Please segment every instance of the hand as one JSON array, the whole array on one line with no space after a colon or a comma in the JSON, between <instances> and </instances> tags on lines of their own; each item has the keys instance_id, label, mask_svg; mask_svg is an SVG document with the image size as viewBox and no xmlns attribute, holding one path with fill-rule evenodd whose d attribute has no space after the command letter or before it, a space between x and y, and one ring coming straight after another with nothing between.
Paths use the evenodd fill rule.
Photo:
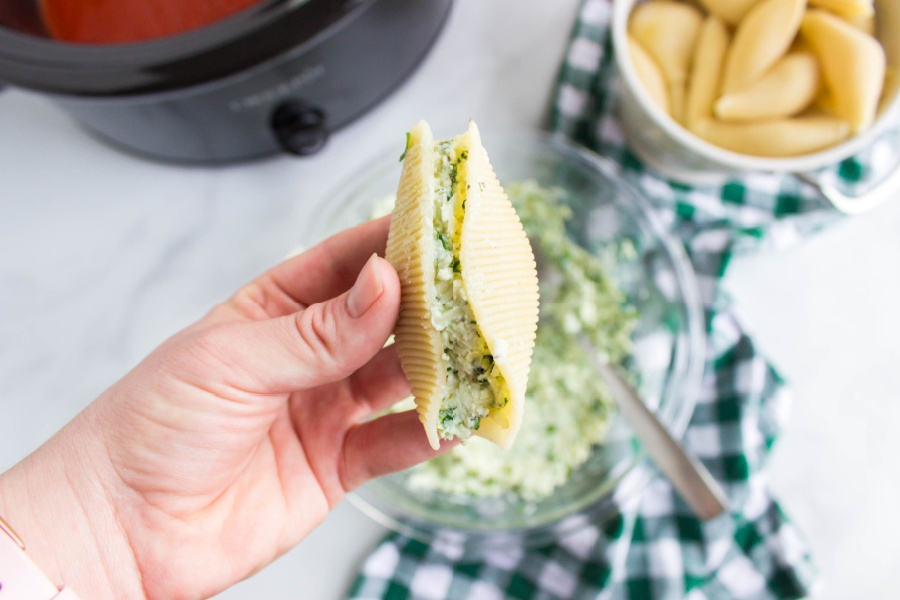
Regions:
<instances>
[{"instance_id":1,"label":"hand","mask_svg":"<svg viewBox=\"0 0 900 600\"><path fill-rule=\"evenodd\" d=\"M86 598L199 598L211 596L262 568L295 545L325 518L346 492L372 478L434 457L415 411L367 419L410 393L394 348L382 348L396 321L399 304L399 282L393 267L373 253L383 254L389 220L382 218L343 233L269 271L192 326L167 341L34 454L0 478L0 512L27 541L32 558L60 584L65 583Z\"/></svg>"}]
</instances>

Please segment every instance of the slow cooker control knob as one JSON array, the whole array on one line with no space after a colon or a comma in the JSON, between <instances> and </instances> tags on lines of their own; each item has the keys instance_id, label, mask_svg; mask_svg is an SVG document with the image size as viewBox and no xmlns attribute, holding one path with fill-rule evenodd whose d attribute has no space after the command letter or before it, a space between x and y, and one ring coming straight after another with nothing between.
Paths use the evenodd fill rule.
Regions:
<instances>
[{"instance_id":1,"label":"slow cooker control knob","mask_svg":"<svg viewBox=\"0 0 900 600\"><path fill-rule=\"evenodd\" d=\"M325 114L322 110L299 101L287 101L276 107L271 116L270 125L280 146L287 152L301 156L313 155L323 148L329 136L326 126Z\"/></svg>"}]
</instances>

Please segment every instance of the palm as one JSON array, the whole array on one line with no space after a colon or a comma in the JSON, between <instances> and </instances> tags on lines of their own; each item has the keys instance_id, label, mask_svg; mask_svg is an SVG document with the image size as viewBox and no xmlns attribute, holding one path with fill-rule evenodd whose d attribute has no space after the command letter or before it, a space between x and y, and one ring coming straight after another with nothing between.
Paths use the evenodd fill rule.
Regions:
<instances>
[{"instance_id":1,"label":"palm","mask_svg":"<svg viewBox=\"0 0 900 600\"><path fill-rule=\"evenodd\" d=\"M191 328L169 341L109 392L112 405L124 390L142 389L140 396L124 399L129 407L115 431L109 433L112 464L132 499L124 512L140 516L126 527L150 597L206 597L257 571L300 541L348 491L373 476L406 467L433 456L415 414L407 413L366 420L409 393L394 350L379 348L389 334L396 313L384 327L355 331L347 341L357 364L339 365L337 358L304 377L316 385L302 387L259 374L272 367L270 357L260 356L239 342L248 328L304 312L309 305L336 296L348 288L368 255L383 248L387 222L373 222L352 233L353 251L340 236L266 274ZM298 276L324 263L329 269L302 279ZM333 378L330 367L353 374ZM335 355L335 349L322 347L318 351ZM313 322L310 337L317 337Z\"/></svg>"}]
</instances>

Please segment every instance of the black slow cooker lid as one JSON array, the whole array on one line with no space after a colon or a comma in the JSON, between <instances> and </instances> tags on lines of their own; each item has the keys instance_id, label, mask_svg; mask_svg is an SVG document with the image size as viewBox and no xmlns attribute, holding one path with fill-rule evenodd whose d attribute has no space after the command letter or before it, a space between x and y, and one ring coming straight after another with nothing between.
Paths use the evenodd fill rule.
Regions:
<instances>
[{"instance_id":1,"label":"black slow cooker lid","mask_svg":"<svg viewBox=\"0 0 900 600\"><path fill-rule=\"evenodd\" d=\"M143 94L173 90L217 80L253 67L286 52L297 49L336 28L355 11L361 10L373 0L269 0L209 26L173 36L145 42L102 45L75 44L53 40L43 35L32 0L0 0L0 81L31 89L74 96L114 96Z\"/></svg>"}]
</instances>

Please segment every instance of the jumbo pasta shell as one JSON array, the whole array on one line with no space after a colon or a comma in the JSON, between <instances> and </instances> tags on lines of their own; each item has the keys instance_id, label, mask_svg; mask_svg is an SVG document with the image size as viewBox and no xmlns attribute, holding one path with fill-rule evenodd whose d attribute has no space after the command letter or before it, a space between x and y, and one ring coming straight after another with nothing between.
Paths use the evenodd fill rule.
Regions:
<instances>
[{"instance_id":1,"label":"jumbo pasta shell","mask_svg":"<svg viewBox=\"0 0 900 600\"><path fill-rule=\"evenodd\" d=\"M876 24L874 15L860 17L848 16L843 17L846 22L866 34L874 37L876 33Z\"/></svg>"},{"instance_id":2,"label":"jumbo pasta shell","mask_svg":"<svg viewBox=\"0 0 900 600\"><path fill-rule=\"evenodd\" d=\"M718 95L721 82L722 71L730 40L730 35L724 23L718 17L710 16L703 23L696 46L693 61L693 67L689 82L685 116L685 122L690 130L699 120L712 117L714 104Z\"/></svg>"},{"instance_id":3,"label":"jumbo pasta shell","mask_svg":"<svg viewBox=\"0 0 900 600\"><path fill-rule=\"evenodd\" d=\"M742 91L721 97L715 104L715 115L719 120L741 122L787 117L798 114L808 107L816 97L820 87L821 78L818 60L812 52L789 53L774 65L772 69L756 82Z\"/></svg>"},{"instance_id":4,"label":"jumbo pasta shell","mask_svg":"<svg viewBox=\"0 0 900 600\"><path fill-rule=\"evenodd\" d=\"M832 99L836 114L850 123L855 134L868 128L874 120L884 84L886 65L885 51L877 40L837 17L823 10L811 10L803 17L801 32L819 57L824 78Z\"/></svg>"},{"instance_id":5,"label":"jumbo pasta shell","mask_svg":"<svg viewBox=\"0 0 900 600\"><path fill-rule=\"evenodd\" d=\"M703 18L699 10L685 4L668 0L652 0L637 6L631 14L628 31L631 35L648 53L660 68L667 82L670 113L676 120L683 121L683 115L686 85L692 56L697 37Z\"/></svg>"},{"instance_id":6,"label":"jumbo pasta shell","mask_svg":"<svg viewBox=\"0 0 900 600\"><path fill-rule=\"evenodd\" d=\"M834 145L846 139L850 132L850 125L845 121L827 116L802 116L793 118L754 123L724 123L712 120L701 121L694 130L697 135L713 144L729 150L743 154L772 158L798 156L818 151Z\"/></svg>"},{"instance_id":7,"label":"jumbo pasta shell","mask_svg":"<svg viewBox=\"0 0 900 600\"><path fill-rule=\"evenodd\" d=\"M385 254L400 275L401 304L395 337L401 364L408 378L429 443L438 449L440 437L448 437L442 414L447 415L447 402L460 402L462 384L473 385L472 381L448 375L461 360L451 348L457 341L474 339L490 358L492 373L499 390L489 387L494 401L486 414L464 430L465 435L477 435L506 448L512 444L520 426L538 316L538 289L536 267L531 247L518 218L494 174L476 126L471 122L468 131L448 142L435 144L428 125L422 121L411 130ZM449 270L436 264L440 243L446 252L452 248L454 259L452 293L465 299L465 316L446 323L448 300L440 297L446 288ZM454 165L451 187L440 188L441 147L451 147L459 159ZM446 239L437 224L447 217L446 209L451 209L454 226L459 229ZM441 189L459 191L445 198ZM443 276L444 287L436 283ZM478 389L487 394L487 386Z\"/></svg>"},{"instance_id":8,"label":"jumbo pasta shell","mask_svg":"<svg viewBox=\"0 0 900 600\"><path fill-rule=\"evenodd\" d=\"M776 61L784 55L798 32L807 0L762 0L751 9L737 27L726 63L723 79L722 92L726 94L736 93L750 86L772 67Z\"/></svg>"},{"instance_id":9,"label":"jumbo pasta shell","mask_svg":"<svg viewBox=\"0 0 900 600\"><path fill-rule=\"evenodd\" d=\"M466 175L469 192L461 237L461 264L464 282L472 308L487 344L494 353L496 362L509 385L511 396L510 402L483 422L476 434L503 447L510 447L520 426L524 410L524 400L537 327L539 298L536 264L533 252L523 227L509 199L500 185L481 140L477 126L470 121L469 169ZM506 351L497 356L502 345Z\"/></svg>"},{"instance_id":10,"label":"jumbo pasta shell","mask_svg":"<svg viewBox=\"0 0 900 600\"><path fill-rule=\"evenodd\" d=\"M808 0L810 6L825 9L843 17L856 19L874 16L874 5L872 0Z\"/></svg>"},{"instance_id":11,"label":"jumbo pasta shell","mask_svg":"<svg viewBox=\"0 0 900 600\"><path fill-rule=\"evenodd\" d=\"M718 17L733 26L737 25L747 13L757 0L700 0L701 4L707 9L709 13Z\"/></svg>"},{"instance_id":12,"label":"jumbo pasta shell","mask_svg":"<svg viewBox=\"0 0 900 600\"><path fill-rule=\"evenodd\" d=\"M633 37L629 35L628 42L629 54L637 76L651 100L662 110L671 116L667 87L662 72L650 56Z\"/></svg>"},{"instance_id":13,"label":"jumbo pasta shell","mask_svg":"<svg viewBox=\"0 0 900 600\"><path fill-rule=\"evenodd\" d=\"M409 381L420 418L431 446L438 449L437 417L447 384L447 376L441 360L442 348L441 336L432 323L431 299L435 297L434 266L432 261L434 233L433 218L433 136L427 124L421 121L411 130L392 216L385 257L396 269L401 285L401 308L395 330L395 342L403 369Z\"/></svg>"}]
</instances>

